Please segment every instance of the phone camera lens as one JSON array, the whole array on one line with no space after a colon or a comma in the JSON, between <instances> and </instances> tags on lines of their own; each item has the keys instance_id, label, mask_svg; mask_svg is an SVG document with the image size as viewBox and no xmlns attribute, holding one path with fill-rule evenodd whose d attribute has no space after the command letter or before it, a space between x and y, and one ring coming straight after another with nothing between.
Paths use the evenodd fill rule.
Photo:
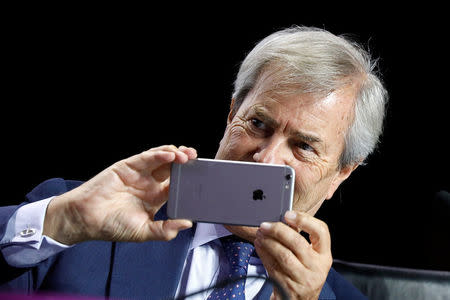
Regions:
<instances>
[{"instance_id":1,"label":"phone camera lens","mask_svg":"<svg viewBox=\"0 0 450 300\"><path fill-rule=\"evenodd\" d=\"M292 178L291 174L288 174L285 176L286 180L290 180Z\"/></svg>"}]
</instances>

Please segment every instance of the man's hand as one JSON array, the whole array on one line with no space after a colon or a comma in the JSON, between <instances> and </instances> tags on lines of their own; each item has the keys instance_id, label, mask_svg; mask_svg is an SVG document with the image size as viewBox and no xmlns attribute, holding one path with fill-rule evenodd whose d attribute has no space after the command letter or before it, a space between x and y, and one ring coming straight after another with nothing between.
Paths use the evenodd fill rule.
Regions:
<instances>
[{"instance_id":1,"label":"man's hand","mask_svg":"<svg viewBox=\"0 0 450 300\"><path fill-rule=\"evenodd\" d=\"M274 223L262 223L256 234L256 238L254 242L256 250L264 265L270 277L279 282L289 295L289 299L318 299L322 288L325 282L332 263L331 246L331 241L329 231L327 225L323 222L306 213L290 211L285 214L285 218L287 225L280 222ZM310 234L311 245L302 235L299 234L300 229ZM275 290L270 299L281 299L279 292Z\"/></svg>"},{"instance_id":2,"label":"man's hand","mask_svg":"<svg viewBox=\"0 0 450 300\"><path fill-rule=\"evenodd\" d=\"M44 234L60 242L68 245L87 240L133 241L137 242L149 240L169 240L174 238L180 230L192 227L192 222L187 220L176 220L154 221L155 214L168 199L170 168L172 162L183 163L198 156L194 148L167 146L161 146L141 153L124 160L117 162L77 188L54 198L48 206L44 224Z\"/></svg>"}]
</instances>

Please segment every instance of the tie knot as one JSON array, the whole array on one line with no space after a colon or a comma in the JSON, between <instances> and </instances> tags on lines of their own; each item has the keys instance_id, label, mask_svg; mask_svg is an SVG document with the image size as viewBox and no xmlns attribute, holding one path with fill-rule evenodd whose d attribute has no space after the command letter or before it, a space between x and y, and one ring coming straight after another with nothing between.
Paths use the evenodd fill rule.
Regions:
<instances>
[{"instance_id":1,"label":"tie knot","mask_svg":"<svg viewBox=\"0 0 450 300\"><path fill-rule=\"evenodd\" d=\"M242 268L247 269L250 258L255 250L254 246L250 243L233 235L225 237L220 239L225 252L228 259L230 263L232 268L234 269L238 267Z\"/></svg>"}]
</instances>

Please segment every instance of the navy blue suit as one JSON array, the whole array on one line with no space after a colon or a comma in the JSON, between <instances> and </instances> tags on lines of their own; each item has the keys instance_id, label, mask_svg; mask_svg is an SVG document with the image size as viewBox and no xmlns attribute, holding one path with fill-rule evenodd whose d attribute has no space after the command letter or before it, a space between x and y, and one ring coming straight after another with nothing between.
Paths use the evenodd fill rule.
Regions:
<instances>
[{"instance_id":1,"label":"navy blue suit","mask_svg":"<svg viewBox=\"0 0 450 300\"><path fill-rule=\"evenodd\" d=\"M174 297L181 275L183 265L187 255L190 242L193 237L195 228L179 232L175 239L169 242L153 241L142 243L122 243L98 241L83 242L56 255L34 266L27 268L14 268L10 266L0 256L0 290L43 291L50 291L58 293L84 295L117 298L140 299L169 299ZM331 269L321 293L320 299L366 299L361 293L335 271ZM68 181L61 179L51 179L39 185L27 195L27 201L31 202L47 198L51 196L61 194L81 184L77 181ZM19 206L0 208L0 240L4 234L7 221ZM273 288L267 282L258 295L258 299L269 299ZM163 208L156 215L157 220L166 218Z\"/></svg>"}]
</instances>

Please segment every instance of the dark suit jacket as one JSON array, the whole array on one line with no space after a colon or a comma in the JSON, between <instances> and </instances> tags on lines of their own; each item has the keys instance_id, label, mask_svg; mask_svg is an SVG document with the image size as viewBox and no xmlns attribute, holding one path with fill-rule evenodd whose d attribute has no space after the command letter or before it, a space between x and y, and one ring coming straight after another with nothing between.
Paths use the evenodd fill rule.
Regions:
<instances>
[{"instance_id":1,"label":"dark suit jacket","mask_svg":"<svg viewBox=\"0 0 450 300\"><path fill-rule=\"evenodd\" d=\"M173 298L180 278L183 265L187 255L190 242L194 234L194 228L179 233L175 239L169 242L153 241L142 243L122 243L98 241L84 242L66 250L34 266L26 268L14 268L9 266L1 255L0 260L0 289L8 291L20 290L29 292L40 291L50 291L58 293L133 299L166 299ZM365 299L363 295L332 268L321 293L320 299ZM27 195L28 203L63 193L81 184L77 181L68 181L61 179L52 179L42 183ZM0 208L0 240L4 234L7 221L19 206ZM273 288L266 282L258 295L258 299L269 299ZM157 215L157 219L166 218L164 208Z\"/></svg>"}]
</instances>

